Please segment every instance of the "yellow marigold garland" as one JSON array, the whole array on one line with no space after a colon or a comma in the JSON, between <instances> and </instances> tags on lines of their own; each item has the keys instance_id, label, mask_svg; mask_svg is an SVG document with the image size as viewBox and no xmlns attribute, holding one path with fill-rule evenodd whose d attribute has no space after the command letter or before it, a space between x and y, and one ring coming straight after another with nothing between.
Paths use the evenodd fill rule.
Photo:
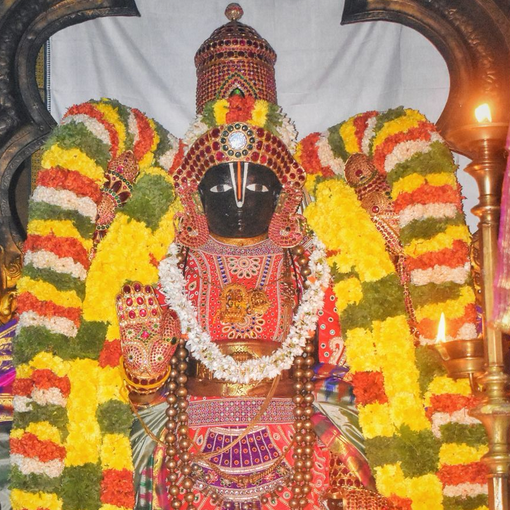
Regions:
<instances>
[{"instance_id":1,"label":"yellow marigold garland","mask_svg":"<svg viewBox=\"0 0 510 510\"><path fill-rule=\"evenodd\" d=\"M370 283L380 282L394 271L389 265L382 236L370 232L368 216L344 181L332 177L331 168L342 168L351 153L362 152L372 156L381 173L388 172L396 207L419 220L416 211L426 212L430 198L424 191L461 203L454 168L441 140L422 114L411 110L396 109L384 113L370 112L352 118L332 128L322 135L312 134L297 145L296 154L303 166L313 174L308 176L306 186L315 200L305 211L309 223L331 252L328 260L338 280L334 286L340 316L349 320L342 327L352 379L378 373L384 374L384 396L382 400L358 406L361 426L373 459L394 443L380 443L383 438L397 438L400 430L409 441L414 431L431 444L430 424L423 411L434 395L449 394L467 396L470 392L467 381L455 382L446 377L436 376L431 382L424 396L418 384L420 373L416 364L413 342L404 315L387 318L387 329L380 326L386 322L372 321L371 328L353 327L351 310L356 306L362 306ZM407 477L400 466L382 462L375 469L377 486L383 495L395 495L412 503L412 508L443 508L442 484L435 472L442 464L466 464L479 461L483 448L445 442L437 452L436 462L429 463L429 472L420 476ZM445 226L432 235L409 235L409 240L404 241L404 249L407 256L414 259L470 242L466 224L449 224L445 220ZM463 316L466 308L474 302L474 294L467 283L461 288L459 297L438 303L428 302L417 308L418 320L436 320L436 315L444 310L450 319ZM422 158L424 162L422 167L408 163L401 165L405 157L417 162ZM360 237L364 238L372 253L379 250L375 258L363 248ZM406 209L408 203L412 207L414 198L422 203L421 209ZM455 498L455 505L471 504L469 499ZM346 233L350 225L353 232Z\"/></svg>"}]
</instances>

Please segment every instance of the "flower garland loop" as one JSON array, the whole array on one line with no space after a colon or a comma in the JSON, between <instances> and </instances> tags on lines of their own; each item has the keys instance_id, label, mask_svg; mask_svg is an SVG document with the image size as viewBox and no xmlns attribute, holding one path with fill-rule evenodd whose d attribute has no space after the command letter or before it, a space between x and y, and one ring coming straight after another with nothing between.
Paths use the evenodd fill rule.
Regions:
<instances>
[{"instance_id":1,"label":"flower garland loop","mask_svg":"<svg viewBox=\"0 0 510 510\"><path fill-rule=\"evenodd\" d=\"M244 383L259 382L267 378L274 378L284 370L291 368L294 358L302 354L307 338L313 334L318 318L318 313L324 303L324 290L328 285L330 274L323 244L313 235L313 250L310 256L310 268L312 272L308 280L309 285L295 314L288 334L281 347L271 355L238 363L230 356L224 355L208 333L202 329L198 323L196 311L186 295L184 278L178 267L178 259L179 247L175 242L170 245L167 258L160 263L159 272L161 287L167 303L178 315L183 333L187 335L187 346L195 358L203 363L218 378L234 383Z\"/></svg>"}]
</instances>

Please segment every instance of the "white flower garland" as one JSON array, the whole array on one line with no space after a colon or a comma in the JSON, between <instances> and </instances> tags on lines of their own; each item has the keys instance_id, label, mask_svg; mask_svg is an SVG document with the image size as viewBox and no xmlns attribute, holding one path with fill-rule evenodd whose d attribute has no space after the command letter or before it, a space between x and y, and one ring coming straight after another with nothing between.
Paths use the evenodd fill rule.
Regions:
<instances>
[{"instance_id":1,"label":"white flower garland","mask_svg":"<svg viewBox=\"0 0 510 510\"><path fill-rule=\"evenodd\" d=\"M180 321L182 333L187 335L187 347L195 358L204 364L219 379L234 383L250 383L275 378L283 371L291 368L294 358L302 354L307 338L314 335L319 313L324 303L324 290L329 284L330 273L323 244L314 235L312 239L313 247L309 263L311 274L308 280L309 284L303 295L302 300L295 314L288 334L281 347L271 355L242 362L235 361L231 356L223 354L217 344L213 342L209 334L201 328L198 322L196 310L186 295L184 277L178 267L179 246L173 242L170 246L167 257L159 265L159 275L162 291L170 308L176 312Z\"/></svg>"}]
</instances>

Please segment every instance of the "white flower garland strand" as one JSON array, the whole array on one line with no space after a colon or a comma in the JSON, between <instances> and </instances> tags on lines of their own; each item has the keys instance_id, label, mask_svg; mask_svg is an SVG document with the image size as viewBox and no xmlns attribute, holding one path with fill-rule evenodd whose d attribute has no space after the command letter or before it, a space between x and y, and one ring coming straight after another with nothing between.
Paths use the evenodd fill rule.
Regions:
<instances>
[{"instance_id":1,"label":"white flower garland strand","mask_svg":"<svg viewBox=\"0 0 510 510\"><path fill-rule=\"evenodd\" d=\"M288 334L281 346L272 355L241 362L235 361L231 356L223 354L217 344L213 342L209 334L201 328L198 322L196 310L186 295L184 277L178 267L179 246L173 242L170 246L167 257L159 265L159 275L162 291L170 308L176 312L180 321L182 334L187 335L187 347L195 358L204 364L217 378L233 383L250 383L275 378L284 370L290 369L295 357L302 354L308 338L314 335L319 313L324 303L324 291L329 284L330 276L324 245L314 235L312 239L313 247L309 262L311 274L308 280L309 284L303 295L302 300L295 314Z\"/></svg>"}]
</instances>

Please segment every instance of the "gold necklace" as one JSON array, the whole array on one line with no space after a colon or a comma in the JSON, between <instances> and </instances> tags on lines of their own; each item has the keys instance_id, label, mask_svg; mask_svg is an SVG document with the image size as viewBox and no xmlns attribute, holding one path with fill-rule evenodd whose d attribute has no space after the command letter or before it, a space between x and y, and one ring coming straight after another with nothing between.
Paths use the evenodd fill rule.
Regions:
<instances>
[{"instance_id":1,"label":"gold necklace","mask_svg":"<svg viewBox=\"0 0 510 510\"><path fill-rule=\"evenodd\" d=\"M220 236L216 234L210 233L211 237L217 241L223 244L231 245L239 247L243 247L253 245L263 241L268 238L267 232L257 236L248 238L231 238Z\"/></svg>"}]
</instances>

